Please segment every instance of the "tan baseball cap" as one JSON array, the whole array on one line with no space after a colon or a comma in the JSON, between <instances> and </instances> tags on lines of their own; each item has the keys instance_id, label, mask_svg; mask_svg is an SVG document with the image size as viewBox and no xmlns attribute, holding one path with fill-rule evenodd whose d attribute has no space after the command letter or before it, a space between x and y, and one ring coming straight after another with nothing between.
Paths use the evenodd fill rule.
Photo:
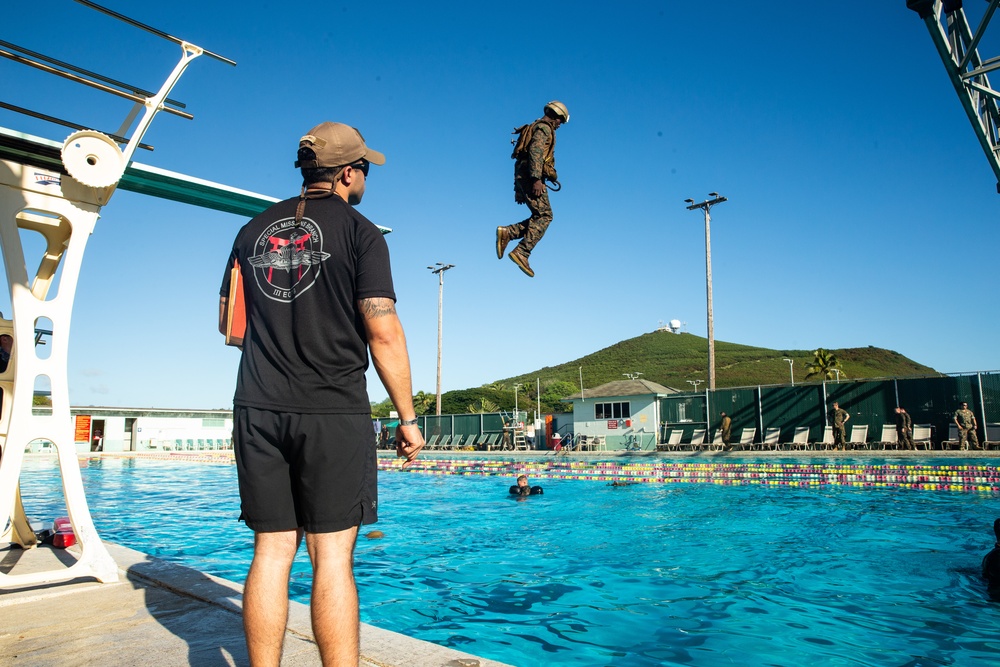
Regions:
<instances>
[{"instance_id":1,"label":"tan baseball cap","mask_svg":"<svg viewBox=\"0 0 1000 667\"><path fill-rule=\"evenodd\" d=\"M385 157L383 153L368 148L361 133L357 129L342 123L323 122L312 129L300 139L299 148L309 146L316 155L316 160L300 160L295 163L295 168L323 168L344 166L362 159L377 165L385 165Z\"/></svg>"}]
</instances>

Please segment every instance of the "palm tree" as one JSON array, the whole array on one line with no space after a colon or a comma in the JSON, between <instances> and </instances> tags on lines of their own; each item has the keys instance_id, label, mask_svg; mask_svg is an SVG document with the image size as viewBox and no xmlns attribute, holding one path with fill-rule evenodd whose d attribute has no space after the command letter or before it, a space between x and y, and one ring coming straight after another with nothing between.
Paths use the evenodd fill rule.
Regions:
<instances>
[{"instance_id":1,"label":"palm tree","mask_svg":"<svg viewBox=\"0 0 1000 667\"><path fill-rule=\"evenodd\" d=\"M422 391L418 391L416 395L413 396L413 400L415 412L419 415L428 414L432 407L436 402L436 394L427 394Z\"/></svg>"},{"instance_id":2,"label":"palm tree","mask_svg":"<svg viewBox=\"0 0 1000 667\"><path fill-rule=\"evenodd\" d=\"M478 414L499 412L499 406L488 398L480 397L478 406L474 403L468 405L467 409L469 413L476 413Z\"/></svg>"},{"instance_id":3,"label":"palm tree","mask_svg":"<svg viewBox=\"0 0 1000 667\"><path fill-rule=\"evenodd\" d=\"M840 363L835 354L823 348L815 349L813 362L806 367L807 373L805 380L815 377L819 377L823 379L833 379L834 375L834 369L840 370Z\"/></svg>"}]
</instances>

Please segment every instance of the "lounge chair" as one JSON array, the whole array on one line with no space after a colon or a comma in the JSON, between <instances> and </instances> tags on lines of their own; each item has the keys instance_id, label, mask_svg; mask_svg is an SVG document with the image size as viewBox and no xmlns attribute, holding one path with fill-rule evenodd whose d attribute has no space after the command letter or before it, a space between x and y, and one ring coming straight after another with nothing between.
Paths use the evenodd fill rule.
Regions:
<instances>
[{"instance_id":1,"label":"lounge chair","mask_svg":"<svg viewBox=\"0 0 1000 667\"><path fill-rule=\"evenodd\" d=\"M823 439L821 443L822 449L829 450L835 443L833 431L833 426L824 426L824 432Z\"/></svg>"},{"instance_id":2,"label":"lounge chair","mask_svg":"<svg viewBox=\"0 0 1000 667\"><path fill-rule=\"evenodd\" d=\"M788 444L790 449L800 449L805 450L809 448L809 438L810 428L806 426L795 427L795 428L792 440Z\"/></svg>"},{"instance_id":3,"label":"lounge chair","mask_svg":"<svg viewBox=\"0 0 1000 667\"><path fill-rule=\"evenodd\" d=\"M494 433L484 433L480 439L478 443L478 449L486 451L492 449L498 434Z\"/></svg>"},{"instance_id":4,"label":"lounge chair","mask_svg":"<svg viewBox=\"0 0 1000 667\"><path fill-rule=\"evenodd\" d=\"M713 439L710 446L713 450L720 451L725 447L722 437L722 433L721 429L716 429Z\"/></svg>"},{"instance_id":5,"label":"lounge chair","mask_svg":"<svg viewBox=\"0 0 1000 667\"><path fill-rule=\"evenodd\" d=\"M668 450L675 451L679 449L683 435L683 429L672 429L669 434L667 442L665 443Z\"/></svg>"},{"instance_id":6,"label":"lounge chair","mask_svg":"<svg viewBox=\"0 0 1000 667\"><path fill-rule=\"evenodd\" d=\"M851 429L850 436L845 446L861 449L867 446L867 437L868 425L854 425Z\"/></svg>"},{"instance_id":7,"label":"lounge chair","mask_svg":"<svg viewBox=\"0 0 1000 667\"><path fill-rule=\"evenodd\" d=\"M775 427L767 428L762 443L762 449L766 449L770 448L776 451L780 449L780 428Z\"/></svg>"},{"instance_id":8,"label":"lounge chair","mask_svg":"<svg viewBox=\"0 0 1000 667\"><path fill-rule=\"evenodd\" d=\"M958 449L960 442L958 431L958 427L953 423L949 425L948 436L946 440L942 441L941 445L942 449L948 449L953 448Z\"/></svg>"},{"instance_id":9,"label":"lounge chair","mask_svg":"<svg viewBox=\"0 0 1000 667\"><path fill-rule=\"evenodd\" d=\"M889 424L883 424L880 439L878 442L882 445L882 449L885 450L891 445L894 449L899 447L898 434L895 425Z\"/></svg>"},{"instance_id":10,"label":"lounge chair","mask_svg":"<svg viewBox=\"0 0 1000 667\"><path fill-rule=\"evenodd\" d=\"M698 450L707 446L706 443L707 429L695 429L692 433L691 439L689 444L692 451Z\"/></svg>"},{"instance_id":11,"label":"lounge chair","mask_svg":"<svg viewBox=\"0 0 1000 667\"><path fill-rule=\"evenodd\" d=\"M1000 424L987 424L985 428L985 437L982 445L984 449L990 449L995 446L1000 447Z\"/></svg>"},{"instance_id":12,"label":"lounge chair","mask_svg":"<svg viewBox=\"0 0 1000 667\"><path fill-rule=\"evenodd\" d=\"M428 449L435 449L437 448L442 436L439 434L430 436L430 439L426 441L425 447Z\"/></svg>"},{"instance_id":13,"label":"lounge chair","mask_svg":"<svg viewBox=\"0 0 1000 667\"><path fill-rule=\"evenodd\" d=\"M742 429L741 435L737 446L742 450L752 450L753 448L756 431L756 427L751 427Z\"/></svg>"},{"instance_id":14,"label":"lounge chair","mask_svg":"<svg viewBox=\"0 0 1000 667\"><path fill-rule=\"evenodd\" d=\"M590 445L593 451L607 451L606 437L603 435L597 435L592 438Z\"/></svg>"},{"instance_id":15,"label":"lounge chair","mask_svg":"<svg viewBox=\"0 0 1000 667\"><path fill-rule=\"evenodd\" d=\"M931 434L932 429L930 424L917 424L913 426L912 440L914 444L914 448L918 449L922 443L926 451L932 448Z\"/></svg>"}]
</instances>

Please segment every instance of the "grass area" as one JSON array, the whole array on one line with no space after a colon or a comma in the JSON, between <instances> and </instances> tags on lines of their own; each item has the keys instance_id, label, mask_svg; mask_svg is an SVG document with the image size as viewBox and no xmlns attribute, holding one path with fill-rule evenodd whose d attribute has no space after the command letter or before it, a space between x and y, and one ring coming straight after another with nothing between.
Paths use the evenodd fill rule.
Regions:
<instances>
[{"instance_id":1,"label":"grass area","mask_svg":"<svg viewBox=\"0 0 1000 667\"><path fill-rule=\"evenodd\" d=\"M676 334L659 331L626 340L578 359L498 381L489 386L452 391L442 395L442 412L465 412L468 405L482 394L505 409L513 408L513 387L517 382L524 385L518 394L522 402L535 402L536 378L542 382L542 411L558 412L565 409L566 404L560 404L559 399L579 391L580 367L585 387L594 387L623 378L624 373L643 373L640 378L683 391L693 390L686 380L707 379L707 339L688 333ZM786 384L790 381L789 366L784 358L793 359L796 382L804 382L808 367L814 360L814 350L776 350L737 344L716 340L716 381L718 387ZM937 376L938 372L890 350L873 347L830 350L840 360L841 380L883 377Z\"/></svg>"}]
</instances>

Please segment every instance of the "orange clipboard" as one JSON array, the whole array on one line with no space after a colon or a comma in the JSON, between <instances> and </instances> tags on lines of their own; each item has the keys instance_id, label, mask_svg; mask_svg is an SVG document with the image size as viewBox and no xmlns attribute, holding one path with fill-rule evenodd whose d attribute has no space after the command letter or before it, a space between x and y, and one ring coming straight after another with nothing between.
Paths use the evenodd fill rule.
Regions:
<instances>
[{"instance_id":1,"label":"orange clipboard","mask_svg":"<svg viewBox=\"0 0 1000 667\"><path fill-rule=\"evenodd\" d=\"M227 303L225 344L237 347L242 347L247 325L247 311L239 263L234 260L234 265L230 273L230 285Z\"/></svg>"}]
</instances>

